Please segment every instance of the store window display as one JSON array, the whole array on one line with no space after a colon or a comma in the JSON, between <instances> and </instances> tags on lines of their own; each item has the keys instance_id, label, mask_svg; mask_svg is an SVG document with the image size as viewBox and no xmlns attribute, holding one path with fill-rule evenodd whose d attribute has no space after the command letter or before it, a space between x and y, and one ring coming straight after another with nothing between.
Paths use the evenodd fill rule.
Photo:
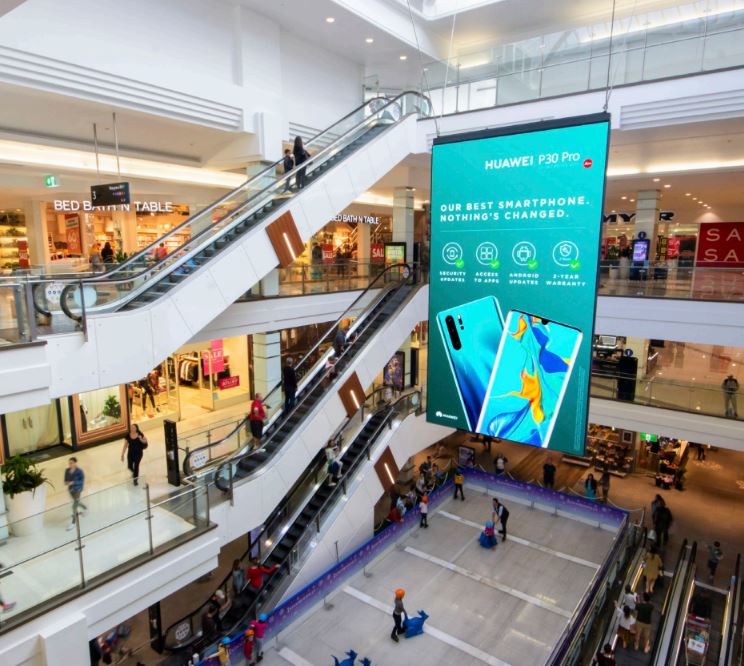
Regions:
<instances>
[{"instance_id":1,"label":"store window display","mask_svg":"<svg viewBox=\"0 0 744 666\"><path fill-rule=\"evenodd\" d=\"M20 208L10 210L0 210L0 271L7 272L21 268L26 268L30 267L28 248L28 243L25 214Z\"/></svg>"},{"instance_id":2,"label":"store window display","mask_svg":"<svg viewBox=\"0 0 744 666\"><path fill-rule=\"evenodd\" d=\"M111 438L122 434L126 431L128 423L128 410L126 389L123 385L109 388L99 389L73 396L72 401L73 419L75 424L76 440L79 444L85 444L98 440L102 437Z\"/></svg>"}]
</instances>

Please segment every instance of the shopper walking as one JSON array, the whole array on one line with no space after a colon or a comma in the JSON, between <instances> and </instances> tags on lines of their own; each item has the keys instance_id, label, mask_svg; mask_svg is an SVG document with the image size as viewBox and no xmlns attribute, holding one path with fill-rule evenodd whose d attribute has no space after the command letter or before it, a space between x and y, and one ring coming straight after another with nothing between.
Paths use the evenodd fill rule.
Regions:
<instances>
[{"instance_id":1,"label":"shopper walking","mask_svg":"<svg viewBox=\"0 0 744 666\"><path fill-rule=\"evenodd\" d=\"M103 249L101 251L101 257L104 264L112 264L114 260L114 252L111 246L110 242L107 241L104 245Z\"/></svg>"},{"instance_id":2,"label":"shopper walking","mask_svg":"<svg viewBox=\"0 0 744 666\"><path fill-rule=\"evenodd\" d=\"M422 496L419 504L420 522L420 527L428 528L428 498L425 494L424 496Z\"/></svg>"},{"instance_id":3,"label":"shopper walking","mask_svg":"<svg viewBox=\"0 0 744 666\"><path fill-rule=\"evenodd\" d=\"M253 439L254 448L260 446L265 421L269 407L263 401L263 397L260 393L256 393L251 404L249 419L250 429Z\"/></svg>"},{"instance_id":4,"label":"shopper walking","mask_svg":"<svg viewBox=\"0 0 744 666\"><path fill-rule=\"evenodd\" d=\"M404 607L403 600L406 591L400 588L395 590L394 607L393 614L394 626L391 635L392 641L399 642L398 635L405 633L404 616L407 615Z\"/></svg>"},{"instance_id":5,"label":"shopper walking","mask_svg":"<svg viewBox=\"0 0 744 666\"><path fill-rule=\"evenodd\" d=\"M265 613L260 613L258 618L251 621L248 628L254 631L254 652L256 656L256 663L262 661L263 657L263 643L266 631L268 627L267 616Z\"/></svg>"},{"instance_id":6,"label":"shopper walking","mask_svg":"<svg viewBox=\"0 0 744 666\"><path fill-rule=\"evenodd\" d=\"M127 467L132 472L133 482L136 487L138 485L139 471L144 451L148 446L148 441L145 435L143 434L138 425L133 423L125 437L125 441L121 455L121 460L124 461L125 453L127 458Z\"/></svg>"},{"instance_id":7,"label":"shopper walking","mask_svg":"<svg viewBox=\"0 0 744 666\"><path fill-rule=\"evenodd\" d=\"M729 374L722 383L722 388L724 392L724 412L726 417L731 418L738 418L737 407L737 395L739 388L739 384L737 380L733 375Z\"/></svg>"},{"instance_id":8,"label":"shopper walking","mask_svg":"<svg viewBox=\"0 0 744 666\"><path fill-rule=\"evenodd\" d=\"M621 642L624 649L628 648L628 644L634 636L636 629L635 630L636 619L634 616L630 607L626 605L621 608L617 603L615 603L619 617L617 636Z\"/></svg>"},{"instance_id":9,"label":"shopper walking","mask_svg":"<svg viewBox=\"0 0 744 666\"><path fill-rule=\"evenodd\" d=\"M146 407L148 396L153 410L160 411L155 402L155 394L150 379L149 375L138 381L139 386L142 391L141 400L141 407L144 414Z\"/></svg>"},{"instance_id":10,"label":"shopper walking","mask_svg":"<svg viewBox=\"0 0 744 666\"><path fill-rule=\"evenodd\" d=\"M553 489L555 485L555 479L556 467L553 462L552 458L548 458L548 459L543 466L543 483L544 487L548 488Z\"/></svg>"},{"instance_id":11,"label":"shopper walking","mask_svg":"<svg viewBox=\"0 0 744 666\"><path fill-rule=\"evenodd\" d=\"M645 590L647 594L652 595L656 581L662 572L663 562L657 551L656 546L651 546L644 556L643 561L645 580Z\"/></svg>"},{"instance_id":12,"label":"shopper walking","mask_svg":"<svg viewBox=\"0 0 744 666\"><path fill-rule=\"evenodd\" d=\"M64 483L67 487L72 499L72 519L70 524L67 528L68 531L75 530L76 518L81 507L82 509L81 514L84 515L87 511L87 506L80 501L81 494L84 487L85 476L83 471L77 464L77 458L71 457L68 461L68 466L64 473Z\"/></svg>"},{"instance_id":13,"label":"shopper walking","mask_svg":"<svg viewBox=\"0 0 744 666\"><path fill-rule=\"evenodd\" d=\"M103 262L101 252L101 248L100 244L96 241L90 246L89 255L89 259L91 266L92 272L100 272L104 270Z\"/></svg>"},{"instance_id":14,"label":"shopper walking","mask_svg":"<svg viewBox=\"0 0 744 666\"><path fill-rule=\"evenodd\" d=\"M458 467L455 471L454 478L454 499L457 499L459 493L461 500L464 501L464 494L463 490L464 480L464 475L462 469Z\"/></svg>"},{"instance_id":15,"label":"shopper walking","mask_svg":"<svg viewBox=\"0 0 744 666\"><path fill-rule=\"evenodd\" d=\"M592 473L589 473L586 479L584 484L585 490L585 496L589 499L595 500L597 496L597 490L598 484Z\"/></svg>"},{"instance_id":16,"label":"shopper walking","mask_svg":"<svg viewBox=\"0 0 744 666\"><path fill-rule=\"evenodd\" d=\"M284 152L283 165L284 175L290 172L294 169L295 165L294 157L290 149L285 149ZM287 177L285 181L285 185L284 190L285 192L290 190L291 178Z\"/></svg>"},{"instance_id":17,"label":"shopper walking","mask_svg":"<svg viewBox=\"0 0 744 666\"><path fill-rule=\"evenodd\" d=\"M299 166L309 159L310 155L304 147L302 139L300 136L296 136L294 142L293 151L294 163L295 167ZM299 189L304 188L306 181L306 167L299 169L296 176L296 184Z\"/></svg>"},{"instance_id":18,"label":"shopper walking","mask_svg":"<svg viewBox=\"0 0 744 666\"><path fill-rule=\"evenodd\" d=\"M669 535L669 530L673 521L672 513L665 503L656 508L654 522L654 528L656 532L657 543L663 547L667 543Z\"/></svg>"},{"instance_id":19,"label":"shopper walking","mask_svg":"<svg viewBox=\"0 0 744 666\"><path fill-rule=\"evenodd\" d=\"M635 648L637 651L642 644L644 653L648 653L651 648L651 633L653 612L654 608L650 601L650 594L644 591L641 602L637 604L636 611L636 621Z\"/></svg>"},{"instance_id":20,"label":"shopper walking","mask_svg":"<svg viewBox=\"0 0 744 666\"><path fill-rule=\"evenodd\" d=\"M263 565L256 560L251 560L246 572L250 587L255 593L263 587L265 575L270 575L276 571L280 565L276 565L269 567Z\"/></svg>"},{"instance_id":21,"label":"shopper walking","mask_svg":"<svg viewBox=\"0 0 744 666\"><path fill-rule=\"evenodd\" d=\"M605 466L601 475L599 483L599 487L601 488L601 500L603 503L607 503L609 494L610 484L610 474L609 469Z\"/></svg>"},{"instance_id":22,"label":"shopper walking","mask_svg":"<svg viewBox=\"0 0 744 666\"><path fill-rule=\"evenodd\" d=\"M294 408L296 402L297 380L296 371L294 367L294 361L292 357L288 357L286 363L282 369L282 386L284 393L284 411L287 413Z\"/></svg>"},{"instance_id":23,"label":"shopper walking","mask_svg":"<svg viewBox=\"0 0 744 666\"><path fill-rule=\"evenodd\" d=\"M345 348L346 344L346 327L342 325L339 325L336 333L334 338L333 345L334 351L337 358L342 354Z\"/></svg>"},{"instance_id":24,"label":"shopper walking","mask_svg":"<svg viewBox=\"0 0 744 666\"><path fill-rule=\"evenodd\" d=\"M507 523L509 516L509 511L497 498L493 498L492 503L492 521L494 525L499 521L501 528L499 531L502 537L502 541L505 541L507 537Z\"/></svg>"},{"instance_id":25,"label":"shopper walking","mask_svg":"<svg viewBox=\"0 0 744 666\"><path fill-rule=\"evenodd\" d=\"M708 545L708 559L707 564L709 572L709 580L712 584L714 580L718 564L723 557L723 553L720 542L716 540L712 545Z\"/></svg>"}]
</instances>

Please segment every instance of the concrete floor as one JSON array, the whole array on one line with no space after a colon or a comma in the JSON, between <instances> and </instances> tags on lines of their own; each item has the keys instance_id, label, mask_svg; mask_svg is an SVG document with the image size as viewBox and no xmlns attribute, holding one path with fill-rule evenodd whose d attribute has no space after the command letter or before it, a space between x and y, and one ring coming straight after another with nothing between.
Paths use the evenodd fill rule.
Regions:
<instances>
[{"instance_id":1,"label":"concrete floor","mask_svg":"<svg viewBox=\"0 0 744 666\"><path fill-rule=\"evenodd\" d=\"M493 664L501 666L536 666L544 663L610 547L614 535L608 532L510 502L509 537L494 550L481 549L477 540L483 523L490 518L491 500L484 492L466 488L466 501L449 501L429 517L429 529L417 528L397 546L378 557L365 569L371 576L360 573L330 597L331 608L310 613L281 634L278 645L273 641L264 661L270 665L319 665L331 663L331 655L341 656L350 648L377 664ZM405 604L410 615L423 608L430 616L424 635L394 643L390 638L393 592L398 586L407 589Z\"/></svg>"}]
</instances>

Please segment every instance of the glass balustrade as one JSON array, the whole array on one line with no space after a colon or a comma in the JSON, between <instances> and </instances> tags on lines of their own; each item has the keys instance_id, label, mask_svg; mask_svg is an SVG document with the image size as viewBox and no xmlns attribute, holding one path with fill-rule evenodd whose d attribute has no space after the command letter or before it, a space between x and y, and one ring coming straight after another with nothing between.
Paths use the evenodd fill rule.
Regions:
<instances>
[{"instance_id":1,"label":"glass balustrade","mask_svg":"<svg viewBox=\"0 0 744 666\"><path fill-rule=\"evenodd\" d=\"M10 520L2 528L4 542L1 574L3 600L16 604L3 612L3 629L11 628L44 611L49 606L75 591L83 591L114 574L123 567L159 555L166 548L198 535L209 527L209 512L207 490L204 486L189 487L157 499L151 499L148 486L142 477L139 487L128 483L81 495L80 513L73 519L71 501L20 520Z\"/></svg>"}]
</instances>

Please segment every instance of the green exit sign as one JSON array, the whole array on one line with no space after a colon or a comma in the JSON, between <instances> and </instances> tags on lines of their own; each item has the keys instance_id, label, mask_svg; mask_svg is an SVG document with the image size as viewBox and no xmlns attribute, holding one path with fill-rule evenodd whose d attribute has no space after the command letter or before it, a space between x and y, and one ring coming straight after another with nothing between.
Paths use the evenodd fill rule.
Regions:
<instances>
[{"instance_id":1,"label":"green exit sign","mask_svg":"<svg viewBox=\"0 0 744 666\"><path fill-rule=\"evenodd\" d=\"M58 176L52 175L45 175L45 186L48 188L55 188L60 186L60 181Z\"/></svg>"}]
</instances>

